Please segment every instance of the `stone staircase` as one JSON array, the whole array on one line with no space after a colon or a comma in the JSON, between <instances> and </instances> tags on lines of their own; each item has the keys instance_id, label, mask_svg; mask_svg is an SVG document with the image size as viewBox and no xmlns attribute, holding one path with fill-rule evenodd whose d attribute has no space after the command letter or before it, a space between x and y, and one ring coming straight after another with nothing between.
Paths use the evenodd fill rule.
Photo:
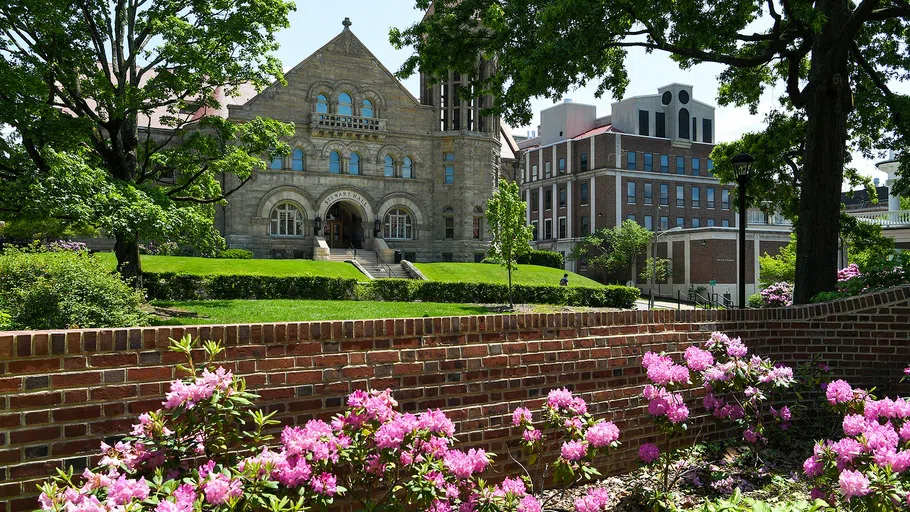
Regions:
<instances>
[{"instance_id":1,"label":"stone staircase","mask_svg":"<svg viewBox=\"0 0 910 512\"><path fill-rule=\"evenodd\" d=\"M411 277L401 264L396 264L392 263L388 264L378 262L375 252L366 250L357 250L355 255L355 251L351 249L339 249L330 249L329 261L345 262L348 261L356 261L370 273L374 278L393 278L410 279Z\"/></svg>"}]
</instances>

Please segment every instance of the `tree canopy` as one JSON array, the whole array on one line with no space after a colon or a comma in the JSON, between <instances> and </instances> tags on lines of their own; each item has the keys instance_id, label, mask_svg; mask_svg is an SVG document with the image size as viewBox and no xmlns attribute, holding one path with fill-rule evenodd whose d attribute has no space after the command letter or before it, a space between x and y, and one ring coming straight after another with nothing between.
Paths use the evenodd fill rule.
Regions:
<instances>
[{"instance_id":1,"label":"tree canopy","mask_svg":"<svg viewBox=\"0 0 910 512\"><path fill-rule=\"evenodd\" d=\"M119 267L124 277L139 279L138 243L139 239L166 239L211 249L224 243L213 227L214 207L254 176L266 154L277 155L290 150L280 139L292 135L294 126L262 118L238 126L215 114L225 110L224 102L243 86L260 89L283 78L280 62L270 54L278 47L273 35L286 26L293 4L283 0L172 2L165 0L118 0L109 2L90 0L9 0L0 7L0 126L13 127L0 140L0 217L15 219L51 218L94 225L115 239Z\"/></svg>"},{"instance_id":2,"label":"tree canopy","mask_svg":"<svg viewBox=\"0 0 910 512\"><path fill-rule=\"evenodd\" d=\"M703 62L721 63L719 105L745 105L756 113L762 93L772 85L784 91L778 108L769 116L766 132L767 152L766 180L755 184L771 188L783 184L780 201L797 214L800 237L795 303L808 302L817 292L835 289L840 200L847 149L855 148L870 156L882 150L910 147L910 99L890 89L889 83L910 79L910 4L905 0L863 0L853 3L846 0L753 0L733 2L685 0L671 4L650 0L464 0L439 2L416 0L416 8L431 9L423 19L407 28L391 30L390 39L397 47L412 46L415 52L398 71L404 77L418 71L441 78L451 69L465 76L462 94L471 90L496 97L490 111L517 125L528 124L532 117L530 97L558 99L575 87L593 82L616 98L622 98L629 81L625 60L629 47L666 52L684 69ZM473 73L478 55L496 62L494 72L483 76ZM902 154L900 190L909 189L910 153ZM798 188L786 188L795 178ZM728 163L715 159L720 168Z\"/></svg>"},{"instance_id":3,"label":"tree canopy","mask_svg":"<svg viewBox=\"0 0 910 512\"><path fill-rule=\"evenodd\" d=\"M589 266L599 269L605 273L614 272L632 267L639 256L643 255L654 234L633 220L625 220L620 226L600 229L582 239L572 249L570 257L576 260L584 258Z\"/></svg>"}]
</instances>

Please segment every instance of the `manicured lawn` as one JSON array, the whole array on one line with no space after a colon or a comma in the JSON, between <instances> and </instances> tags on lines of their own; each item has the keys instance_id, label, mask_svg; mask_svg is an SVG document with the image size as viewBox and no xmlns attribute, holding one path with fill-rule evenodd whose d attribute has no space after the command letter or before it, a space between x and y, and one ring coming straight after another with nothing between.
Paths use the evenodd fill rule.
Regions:
<instances>
[{"instance_id":1,"label":"manicured lawn","mask_svg":"<svg viewBox=\"0 0 910 512\"><path fill-rule=\"evenodd\" d=\"M198 275L228 274L239 275L294 276L317 276L351 278L365 281L366 277L350 264L339 262L304 260L255 259L245 260L171 256L157 256L143 255L141 259L143 271L156 273L171 272ZM111 253L99 253L98 256L110 262L111 268L115 266L115 256Z\"/></svg>"},{"instance_id":2,"label":"manicured lawn","mask_svg":"<svg viewBox=\"0 0 910 512\"><path fill-rule=\"evenodd\" d=\"M177 317L152 321L157 325L181 325L286 322L320 320L398 318L411 318L429 316L456 316L492 313L489 309L483 306L463 304L407 302L339 301L281 300L210 300L206 301L154 302L156 306L195 312L199 317Z\"/></svg>"},{"instance_id":3,"label":"manicured lawn","mask_svg":"<svg viewBox=\"0 0 910 512\"><path fill-rule=\"evenodd\" d=\"M508 276L506 270L499 265L480 263L416 263L415 265L429 280L449 282L461 282L508 283ZM555 268L531 265L519 265L518 270L513 273L513 284L532 285L546 285L557 286L564 273L569 273L569 286L600 287L604 285L580 275Z\"/></svg>"}]
</instances>

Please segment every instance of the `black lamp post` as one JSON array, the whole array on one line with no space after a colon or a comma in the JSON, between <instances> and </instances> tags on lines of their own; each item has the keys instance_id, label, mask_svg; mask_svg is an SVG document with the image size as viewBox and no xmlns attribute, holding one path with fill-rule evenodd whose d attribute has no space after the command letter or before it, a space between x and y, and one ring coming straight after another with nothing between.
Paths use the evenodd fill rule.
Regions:
<instances>
[{"instance_id":1,"label":"black lamp post","mask_svg":"<svg viewBox=\"0 0 910 512\"><path fill-rule=\"evenodd\" d=\"M322 220L321 218L317 216L314 220L314 235L318 237L322 229Z\"/></svg>"},{"instance_id":2,"label":"black lamp post","mask_svg":"<svg viewBox=\"0 0 910 512\"><path fill-rule=\"evenodd\" d=\"M745 277L745 267L746 217L746 190L750 177L749 175L755 158L747 153L741 153L731 158L731 163L736 171L739 196L739 253L738 257L739 275L739 283L738 290L740 308L746 308Z\"/></svg>"},{"instance_id":3,"label":"black lamp post","mask_svg":"<svg viewBox=\"0 0 910 512\"><path fill-rule=\"evenodd\" d=\"M374 221L374 237L379 235L379 234L381 230L381 222L379 218L377 217Z\"/></svg>"}]
</instances>

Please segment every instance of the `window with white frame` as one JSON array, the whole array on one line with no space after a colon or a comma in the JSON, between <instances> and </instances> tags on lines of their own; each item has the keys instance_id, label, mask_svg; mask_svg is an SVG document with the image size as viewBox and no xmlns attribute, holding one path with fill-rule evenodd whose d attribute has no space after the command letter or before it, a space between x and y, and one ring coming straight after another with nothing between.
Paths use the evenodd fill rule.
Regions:
<instances>
[{"instance_id":1,"label":"window with white frame","mask_svg":"<svg viewBox=\"0 0 910 512\"><path fill-rule=\"evenodd\" d=\"M551 176L551 162L545 162L545 167L544 178L550 178Z\"/></svg>"},{"instance_id":2,"label":"window with white frame","mask_svg":"<svg viewBox=\"0 0 910 512\"><path fill-rule=\"evenodd\" d=\"M386 239L399 240L408 240L413 238L413 224L411 216L409 212L402 208L394 208L387 213L385 219L385 231L384 235Z\"/></svg>"},{"instance_id":3,"label":"window with white frame","mask_svg":"<svg viewBox=\"0 0 910 512\"><path fill-rule=\"evenodd\" d=\"M303 217L301 212L297 206L292 203L284 202L276 205L271 211L269 232L270 236L295 237L303 236Z\"/></svg>"}]
</instances>

